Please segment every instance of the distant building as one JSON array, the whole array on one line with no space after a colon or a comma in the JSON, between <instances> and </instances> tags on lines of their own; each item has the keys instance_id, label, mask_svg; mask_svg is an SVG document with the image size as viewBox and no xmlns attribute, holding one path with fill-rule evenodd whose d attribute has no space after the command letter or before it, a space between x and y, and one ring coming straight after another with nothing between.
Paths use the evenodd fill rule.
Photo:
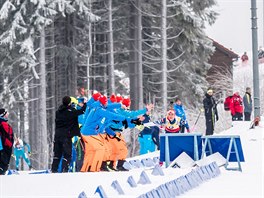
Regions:
<instances>
[{"instance_id":1,"label":"distant building","mask_svg":"<svg viewBox=\"0 0 264 198\"><path fill-rule=\"evenodd\" d=\"M210 86L211 86L215 89L216 95L217 98L225 97L226 94L230 94L234 91L232 90L233 84L233 65L234 61L238 60L239 56L239 55L228 49L222 45L212 39L215 50L214 54L210 58L209 62L212 66L208 71L207 76L206 78Z\"/></svg>"}]
</instances>

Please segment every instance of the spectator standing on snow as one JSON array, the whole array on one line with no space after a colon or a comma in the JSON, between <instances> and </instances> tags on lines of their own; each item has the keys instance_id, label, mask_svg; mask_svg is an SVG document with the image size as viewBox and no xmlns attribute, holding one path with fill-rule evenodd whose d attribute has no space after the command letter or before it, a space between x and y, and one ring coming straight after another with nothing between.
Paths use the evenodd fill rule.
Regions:
<instances>
[{"instance_id":1,"label":"spectator standing on snow","mask_svg":"<svg viewBox=\"0 0 264 198\"><path fill-rule=\"evenodd\" d=\"M208 88L207 92L203 101L204 110L205 114L206 124L206 135L213 135L214 132L215 122L218 121L218 116L217 105L213 96L213 92L212 88Z\"/></svg>"},{"instance_id":2,"label":"spectator standing on snow","mask_svg":"<svg viewBox=\"0 0 264 198\"><path fill-rule=\"evenodd\" d=\"M232 98L230 102L230 109L232 117L232 121L242 121L243 119L243 100L239 94L238 90L237 92L234 93Z\"/></svg>"},{"instance_id":3,"label":"spectator standing on snow","mask_svg":"<svg viewBox=\"0 0 264 198\"><path fill-rule=\"evenodd\" d=\"M248 61L249 58L248 57L247 53L245 51L241 58L242 62L244 62Z\"/></svg>"},{"instance_id":4,"label":"spectator standing on snow","mask_svg":"<svg viewBox=\"0 0 264 198\"><path fill-rule=\"evenodd\" d=\"M245 121L249 121L251 120L252 106L251 90L248 86L246 89L246 90L245 94L243 98L244 110L244 119Z\"/></svg>"},{"instance_id":5,"label":"spectator standing on snow","mask_svg":"<svg viewBox=\"0 0 264 198\"><path fill-rule=\"evenodd\" d=\"M84 113L86 106L85 104L81 109L77 110L73 107L73 102L71 97L69 96L65 96L62 100L62 105L60 106L56 112L55 125L54 151L54 155L53 160L51 171L55 173L58 172L58 169L60 161L63 155L62 168L62 172L68 172L70 161L71 163L72 153L72 137L75 136L80 136L80 130L78 122L78 116Z\"/></svg>"},{"instance_id":6,"label":"spectator standing on snow","mask_svg":"<svg viewBox=\"0 0 264 198\"><path fill-rule=\"evenodd\" d=\"M1 110L0 108L0 175L4 175L5 173L8 169L9 164L12 153L12 146L14 142L13 130L11 126L8 123L8 114L6 110L2 108Z\"/></svg>"}]
</instances>

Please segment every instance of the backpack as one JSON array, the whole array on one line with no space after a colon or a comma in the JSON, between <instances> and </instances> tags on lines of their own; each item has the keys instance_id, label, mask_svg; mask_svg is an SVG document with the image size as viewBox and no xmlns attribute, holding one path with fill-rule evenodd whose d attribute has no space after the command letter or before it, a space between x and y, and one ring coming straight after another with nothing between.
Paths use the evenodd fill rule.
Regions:
<instances>
[{"instance_id":1,"label":"backpack","mask_svg":"<svg viewBox=\"0 0 264 198\"><path fill-rule=\"evenodd\" d=\"M0 137L2 141L2 144L7 147L10 148L12 148L14 140L13 133L13 131L10 125L6 122L0 122Z\"/></svg>"},{"instance_id":2,"label":"backpack","mask_svg":"<svg viewBox=\"0 0 264 198\"><path fill-rule=\"evenodd\" d=\"M233 96L229 96L225 98L224 105L224 109L225 111L229 111L230 109L230 104L232 97Z\"/></svg>"}]
</instances>

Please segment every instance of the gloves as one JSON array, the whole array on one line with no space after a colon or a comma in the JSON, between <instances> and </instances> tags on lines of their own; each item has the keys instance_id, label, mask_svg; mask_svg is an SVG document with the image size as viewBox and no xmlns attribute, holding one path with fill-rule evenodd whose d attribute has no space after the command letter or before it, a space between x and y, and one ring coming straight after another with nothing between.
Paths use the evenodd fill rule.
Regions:
<instances>
[{"instance_id":1,"label":"gloves","mask_svg":"<svg viewBox=\"0 0 264 198\"><path fill-rule=\"evenodd\" d=\"M94 92L94 94L92 96L95 101L98 101L100 96L102 95L98 92Z\"/></svg>"},{"instance_id":2,"label":"gloves","mask_svg":"<svg viewBox=\"0 0 264 198\"><path fill-rule=\"evenodd\" d=\"M136 125L142 125L142 123L139 118L135 119L131 119L131 123L135 124Z\"/></svg>"},{"instance_id":3,"label":"gloves","mask_svg":"<svg viewBox=\"0 0 264 198\"><path fill-rule=\"evenodd\" d=\"M181 120L180 122L181 126L185 125L185 120Z\"/></svg>"},{"instance_id":4,"label":"gloves","mask_svg":"<svg viewBox=\"0 0 264 198\"><path fill-rule=\"evenodd\" d=\"M114 134L114 138L118 140L116 141L121 141L121 138L119 136L115 135Z\"/></svg>"},{"instance_id":5,"label":"gloves","mask_svg":"<svg viewBox=\"0 0 264 198\"><path fill-rule=\"evenodd\" d=\"M126 119L122 121L122 123L125 129L128 128L128 124Z\"/></svg>"}]
</instances>

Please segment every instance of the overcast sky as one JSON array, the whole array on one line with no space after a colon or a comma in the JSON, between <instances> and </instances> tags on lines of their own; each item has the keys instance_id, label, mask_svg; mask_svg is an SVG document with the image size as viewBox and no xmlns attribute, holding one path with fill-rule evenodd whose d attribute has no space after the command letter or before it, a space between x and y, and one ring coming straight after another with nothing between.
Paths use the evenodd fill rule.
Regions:
<instances>
[{"instance_id":1,"label":"overcast sky","mask_svg":"<svg viewBox=\"0 0 264 198\"><path fill-rule=\"evenodd\" d=\"M219 14L218 18L213 26L208 26L206 30L208 36L215 40L226 47L226 48L231 49L236 53L240 55L245 51L252 51L252 43L251 20L251 9L250 11L251 4L251 0L217 0L218 4L215 9ZM257 24L258 22L258 46L264 46L263 41L263 0L257 0L257 5L258 11L257 15L258 19Z\"/></svg>"}]
</instances>

